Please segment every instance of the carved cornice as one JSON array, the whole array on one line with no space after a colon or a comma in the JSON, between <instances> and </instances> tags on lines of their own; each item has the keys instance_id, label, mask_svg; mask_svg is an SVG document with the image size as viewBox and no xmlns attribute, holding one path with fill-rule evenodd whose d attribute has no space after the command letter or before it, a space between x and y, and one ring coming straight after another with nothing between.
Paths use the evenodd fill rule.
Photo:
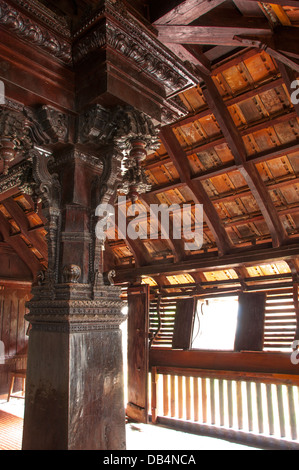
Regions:
<instances>
[{"instance_id":1,"label":"carved cornice","mask_svg":"<svg viewBox=\"0 0 299 470\"><path fill-rule=\"evenodd\" d=\"M73 51L73 58L75 64L89 57L92 52L99 51L101 48L109 46L137 66L141 72L148 74L152 79L161 83L166 87L166 95L170 96L179 92L196 84L198 80L169 50L158 41L154 29L148 25L144 26L138 21L126 10L121 2L113 2L106 0L101 6L97 12L90 16L77 32L74 33L74 39L79 38L74 42Z\"/></svg>"},{"instance_id":2,"label":"carved cornice","mask_svg":"<svg viewBox=\"0 0 299 470\"><path fill-rule=\"evenodd\" d=\"M89 57L93 52L98 51L104 47L109 46L134 64L141 71L147 74L154 80L159 82L165 86L167 95L172 95L195 84L195 80L187 70L177 62L179 61L173 57L152 37L144 31L138 30L123 22L121 27L117 24L113 24L110 19L107 19L96 26L92 31L88 33L74 44L73 51L73 58L75 64Z\"/></svg>"},{"instance_id":3,"label":"carved cornice","mask_svg":"<svg viewBox=\"0 0 299 470\"><path fill-rule=\"evenodd\" d=\"M56 15L56 14L38 1L36 0L10 0L15 6L21 8L37 20L66 38L70 38L71 34L70 27L65 17Z\"/></svg>"},{"instance_id":4,"label":"carved cornice","mask_svg":"<svg viewBox=\"0 0 299 470\"><path fill-rule=\"evenodd\" d=\"M7 3L2 0L0 0L0 25L15 33L19 37L23 40L42 48L45 51L65 62L69 64L72 60L71 44L58 36L54 32L50 31L45 27L41 26L19 11Z\"/></svg>"}]
</instances>

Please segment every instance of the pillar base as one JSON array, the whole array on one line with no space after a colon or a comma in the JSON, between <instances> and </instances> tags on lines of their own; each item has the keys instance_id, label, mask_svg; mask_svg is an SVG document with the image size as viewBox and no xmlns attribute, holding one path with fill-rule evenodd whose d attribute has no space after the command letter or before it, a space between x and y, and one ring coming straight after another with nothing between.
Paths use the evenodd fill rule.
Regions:
<instances>
[{"instance_id":1,"label":"pillar base","mask_svg":"<svg viewBox=\"0 0 299 470\"><path fill-rule=\"evenodd\" d=\"M125 316L121 313L122 303L119 297L119 290L111 286L104 286L102 300L37 300L36 297L29 303L30 313L27 318L32 324L29 339L23 441L23 450L126 450L122 345L122 334L119 327Z\"/></svg>"}]
</instances>

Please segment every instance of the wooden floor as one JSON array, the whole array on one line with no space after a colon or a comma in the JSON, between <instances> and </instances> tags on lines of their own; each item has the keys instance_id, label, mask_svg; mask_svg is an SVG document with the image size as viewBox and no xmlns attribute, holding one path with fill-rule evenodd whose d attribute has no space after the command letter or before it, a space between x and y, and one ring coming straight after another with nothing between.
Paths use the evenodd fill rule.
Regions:
<instances>
[{"instance_id":1,"label":"wooden floor","mask_svg":"<svg viewBox=\"0 0 299 470\"><path fill-rule=\"evenodd\" d=\"M169 451L180 450L255 450L257 449L249 447L232 443L224 440L184 433L168 429L161 426L128 423L126 426L127 442L127 450L165 450ZM12 398L9 403L5 400L0 400L0 450L21 450L23 423L24 401L20 399Z\"/></svg>"}]
</instances>

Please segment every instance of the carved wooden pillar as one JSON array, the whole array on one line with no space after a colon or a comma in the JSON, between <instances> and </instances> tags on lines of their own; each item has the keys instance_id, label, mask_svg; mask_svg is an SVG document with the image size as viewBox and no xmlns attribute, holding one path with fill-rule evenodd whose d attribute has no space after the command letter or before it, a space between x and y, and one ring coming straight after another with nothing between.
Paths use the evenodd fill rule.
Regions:
<instances>
[{"instance_id":1,"label":"carved wooden pillar","mask_svg":"<svg viewBox=\"0 0 299 470\"><path fill-rule=\"evenodd\" d=\"M60 191L48 199L53 183L53 178L50 174L38 175L45 179L40 182L46 190L44 197L48 204L47 210L49 219L48 233L49 249L49 269L33 289L33 298L29 304L30 312L26 318L33 324L30 332L29 345L23 444L23 449L125 449L125 421L123 395L123 370L121 332L119 327L124 319L119 288L109 285L100 285L100 295L95 300L95 292L98 288L95 283L94 256L95 235L92 231L91 216L91 191L93 179L102 172L102 165L99 159L73 149L56 155L51 168L59 173ZM42 156L35 157L39 165Z\"/></svg>"},{"instance_id":2,"label":"carved wooden pillar","mask_svg":"<svg viewBox=\"0 0 299 470\"><path fill-rule=\"evenodd\" d=\"M95 224L96 206L103 202L110 202L114 195L120 174L122 153L131 152L132 142L146 133L144 148L149 148L157 142L154 128L149 138L150 120L130 108L118 108L110 113L97 105L79 119L77 125L78 143L54 149L51 159L37 149L31 152L33 167L33 188L35 196L42 200L45 215L48 220L49 267L47 271L40 274L38 284L32 289L33 297L28 306L30 311L26 318L31 324L29 343L23 442L23 450L55 450L59 449L78 450L125 450L125 410L124 404L122 342L120 326L125 319L123 314L119 288L104 280L102 262L102 240L96 239ZM107 128L114 130L108 133Z\"/></svg>"}]
</instances>

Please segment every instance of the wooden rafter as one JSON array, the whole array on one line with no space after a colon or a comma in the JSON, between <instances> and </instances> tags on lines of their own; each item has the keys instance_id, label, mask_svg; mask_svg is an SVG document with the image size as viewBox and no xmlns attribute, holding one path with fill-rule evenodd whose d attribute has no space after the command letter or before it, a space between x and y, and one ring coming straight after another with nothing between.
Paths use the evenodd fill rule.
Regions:
<instances>
[{"instance_id":1,"label":"wooden rafter","mask_svg":"<svg viewBox=\"0 0 299 470\"><path fill-rule=\"evenodd\" d=\"M170 127L163 127L160 133L160 138L173 162L174 165L180 176L181 181L187 185L193 196L195 203L202 204L206 222L210 229L215 239L220 254L222 255L232 250L232 246L228 236L221 222L217 212L200 182L192 181L190 171L188 168L188 161L185 153L181 147L175 135Z\"/></svg>"},{"instance_id":2,"label":"wooden rafter","mask_svg":"<svg viewBox=\"0 0 299 470\"><path fill-rule=\"evenodd\" d=\"M169 245L171 250L173 254L174 260L176 262L183 260L185 257L185 253L183 245L182 240L176 239L173 236L173 227L171 223L169 225L169 234L166 234L167 238L166 240ZM152 194L147 193L140 196L142 202L146 207L149 211L151 204L159 204L159 200L154 198ZM161 232L165 235L164 233L163 226L159 220L157 220L158 226Z\"/></svg>"},{"instance_id":3,"label":"wooden rafter","mask_svg":"<svg viewBox=\"0 0 299 470\"><path fill-rule=\"evenodd\" d=\"M268 24L263 27L258 27L258 25L250 27L248 26L239 27L229 26L183 26L161 25L157 27L159 40L163 43L168 44L189 44L212 45L216 45L221 44L227 46L242 46L242 42L237 38L244 36L252 37L256 38L260 37L263 39L267 38L272 39L272 32ZM248 47L250 43L244 44L244 47ZM255 43L250 44L254 47Z\"/></svg>"},{"instance_id":4,"label":"wooden rafter","mask_svg":"<svg viewBox=\"0 0 299 470\"><path fill-rule=\"evenodd\" d=\"M0 230L2 234L4 241L17 253L20 258L28 267L32 273L34 277L39 270L41 270L42 266L41 264L30 248L25 243L20 234L11 235L10 230L10 225L8 221L4 215L0 212Z\"/></svg>"},{"instance_id":5,"label":"wooden rafter","mask_svg":"<svg viewBox=\"0 0 299 470\"><path fill-rule=\"evenodd\" d=\"M225 137L234 157L236 165L243 176L259 206L264 217L270 232L274 247L279 246L285 243L287 239L287 235L281 222L278 216L277 211L273 203L269 193L256 167L253 162L248 162L244 143L226 106L211 77L204 77L206 87L203 91L207 101L216 118L219 125Z\"/></svg>"},{"instance_id":6,"label":"wooden rafter","mask_svg":"<svg viewBox=\"0 0 299 470\"><path fill-rule=\"evenodd\" d=\"M131 251L135 261L135 266L138 267L144 266L150 264L151 260L146 249L140 239L133 240L125 235L126 234L121 233L121 228L117 223L118 219L119 209L118 205L115 205L115 213L116 227L120 234L120 235L124 237L124 240L130 251ZM126 217L126 223L128 226L128 221Z\"/></svg>"},{"instance_id":7,"label":"wooden rafter","mask_svg":"<svg viewBox=\"0 0 299 470\"><path fill-rule=\"evenodd\" d=\"M35 231L29 231L29 223L25 213L18 204L11 198L6 200L2 203L8 211L19 226L22 233L40 253L46 261L48 255L47 248L47 244L39 237Z\"/></svg>"},{"instance_id":8,"label":"wooden rafter","mask_svg":"<svg viewBox=\"0 0 299 470\"><path fill-rule=\"evenodd\" d=\"M164 24L168 24L173 25L178 24L180 25L189 24L195 20L199 17L207 13L221 4L226 0L186 0L165 14L154 22L155 25Z\"/></svg>"}]
</instances>

